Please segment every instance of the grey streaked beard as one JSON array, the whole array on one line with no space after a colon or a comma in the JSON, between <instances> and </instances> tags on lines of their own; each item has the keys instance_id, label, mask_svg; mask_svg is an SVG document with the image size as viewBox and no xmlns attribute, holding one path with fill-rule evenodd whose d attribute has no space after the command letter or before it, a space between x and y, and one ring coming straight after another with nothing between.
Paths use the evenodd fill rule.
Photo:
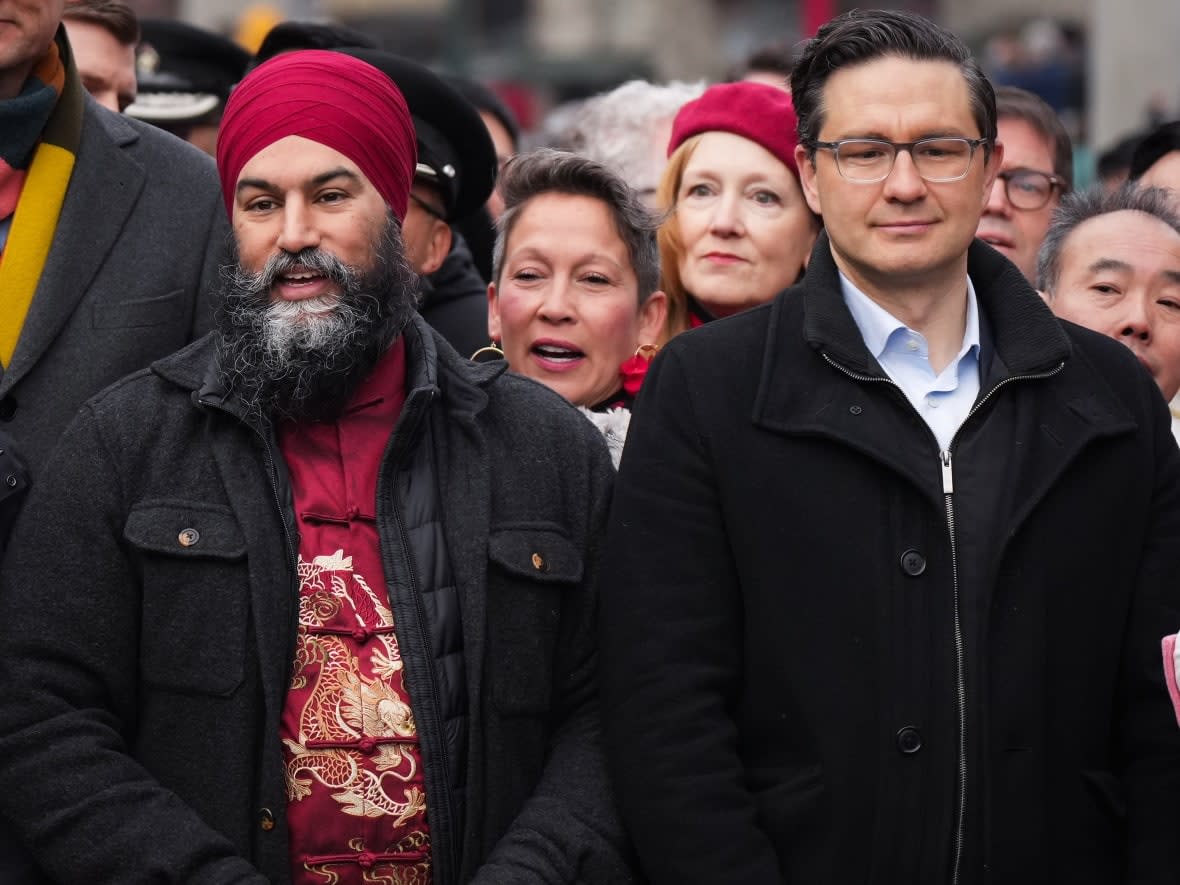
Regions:
<instances>
[{"instance_id":1,"label":"grey streaked beard","mask_svg":"<svg viewBox=\"0 0 1180 885\"><path fill-rule=\"evenodd\" d=\"M246 271L237 260L224 271L217 323L220 334L218 362L222 382L241 400L247 411L261 418L286 418L298 420L331 420L338 416L352 393L409 322L416 307L418 279L406 260L398 222L391 215L373 247L374 267L366 272L346 265L333 255L315 248L296 253L278 252L258 274ZM299 266L321 273L333 283L340 294L294 302L270 302L269 293L276 278Z\"/></svg>"}]
</instances>

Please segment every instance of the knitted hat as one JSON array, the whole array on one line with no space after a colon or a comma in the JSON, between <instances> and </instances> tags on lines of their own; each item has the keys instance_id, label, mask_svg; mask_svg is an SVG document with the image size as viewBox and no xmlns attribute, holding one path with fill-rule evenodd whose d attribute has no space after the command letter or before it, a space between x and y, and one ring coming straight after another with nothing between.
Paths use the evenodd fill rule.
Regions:
<instances>
[{"instance_id":1,"label":"knitted hat","mask_svg":"<svg viewBox=\"0 0 1180 885\"><path fill-rule=\"evenodd\" d=\"M414 129L406 101L391 79L368 63L337 52L308 50L282 54L253 69L230 94L223 117L217 145L217 164L227 211L232 218L235 190L242 168L263 149L287 136L298 135L338 151L356 163L400 221L404 218L417 160Z\"/></svg>"},{"instance_id":2,"label":"knitted hat","mask_svg":"<svg viewBox=\"0 0 1180 885\"><path fill-rule=\"evenodd\" d=\"M798 141L796 116L790 94L779 88L758 82L740 81L714 85L706 90L700 97L685 104L675 118L668 147L669 156L690 137L712 131L728 132L748 139L760 145L791 169L793 174L798 175L794 153Z\"/></svg>"}]
</instances>

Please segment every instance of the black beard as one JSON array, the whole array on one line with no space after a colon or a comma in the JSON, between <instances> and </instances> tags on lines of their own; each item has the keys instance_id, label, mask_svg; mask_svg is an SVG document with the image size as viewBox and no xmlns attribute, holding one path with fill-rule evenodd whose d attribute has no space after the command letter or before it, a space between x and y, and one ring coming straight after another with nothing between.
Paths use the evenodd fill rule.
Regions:
<instances>
[{"instance_id":1,"label":"black beard","mask_svg":"<svg viewBox=\"0 0 1180 885\"><path fill-rule=\"evenodd\" d=\"M416 309L418 279L407 261L397 221L391 216L373 248L374 268L364 271L346 266L334 254L307 248L296 254L283 251L271 258L261 272L252 274L242 268L238 256L223 278L216 322L219 333L218 362L220 377L227 390L237 396L250 414L258 418L329 421L338 418L351 395L409 322ZM334 283L339 295L299 302L270 302L269 293L276 278L299 266L321 273Z\"/></svg>"}]
</instances>

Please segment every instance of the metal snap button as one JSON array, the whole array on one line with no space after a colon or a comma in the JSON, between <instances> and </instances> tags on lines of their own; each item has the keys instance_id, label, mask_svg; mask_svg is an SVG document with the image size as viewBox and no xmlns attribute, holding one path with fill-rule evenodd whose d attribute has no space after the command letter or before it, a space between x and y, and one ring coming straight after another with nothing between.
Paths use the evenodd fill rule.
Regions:
<instances>
[{"instance_id":1,"label":"metal snap button","mask_svg":"<svg viewBox=\"0 0 1180 885\"><path fill-rule=\"evenodd\" d=\"M179 543L184 547L191 547L198 543L200 539L200 534L195 528L185 528L179 533L178 538Z\"/></svg>"}]
</instances>

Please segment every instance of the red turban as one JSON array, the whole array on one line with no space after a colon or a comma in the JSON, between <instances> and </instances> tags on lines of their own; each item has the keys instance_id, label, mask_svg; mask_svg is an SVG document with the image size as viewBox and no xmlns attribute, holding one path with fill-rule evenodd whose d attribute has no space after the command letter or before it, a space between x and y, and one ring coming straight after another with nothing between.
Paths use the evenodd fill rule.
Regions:
<instances>
[{"instance_id":1,"label":"red turban","mask_svg":"<svg viewBox=\"0 0 1180 885\"><path fill-rule=\"evenodd\" d=\"M282 54L253 69L231 92L224 111L217 146L217 162L226 209L232 219L235 190L242 168L263 149L289 135L300 136L337 150L356 163L400 221L404 219L417 159L414 127L404 97L387 74L356 58L331 51L308 50Z\"/></svg>"}]
</instances>

